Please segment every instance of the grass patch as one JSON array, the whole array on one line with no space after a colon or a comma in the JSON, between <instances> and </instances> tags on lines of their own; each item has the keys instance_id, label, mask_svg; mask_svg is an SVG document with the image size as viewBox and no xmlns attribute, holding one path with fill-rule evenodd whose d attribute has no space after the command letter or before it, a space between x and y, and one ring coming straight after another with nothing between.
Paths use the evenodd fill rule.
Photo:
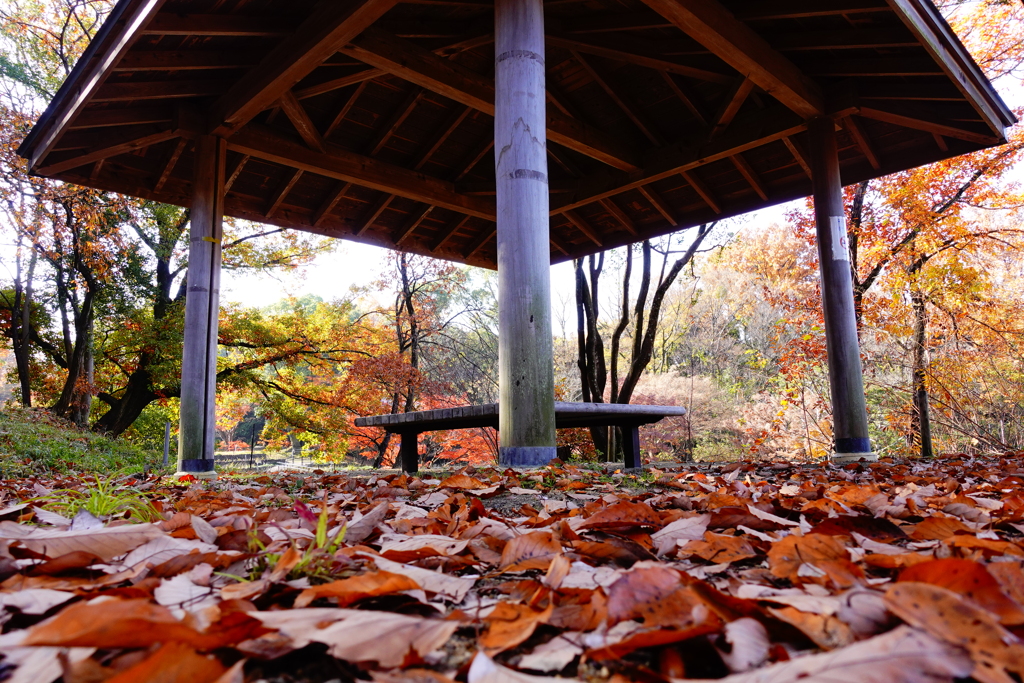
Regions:
<instances>
[{"instance_id":1,"label":"grass patch","mask_svg":"<svg viewBox=\"0 0 1024 683\"><path fill-rule=\"evenodd\" d=\"M55 416L43 409L25 409L18 407L4 406L0 411L0 477L13 478L37 475L83 473L141 472L147 465L150 469L159 468L162 454L78 428L71 423Z\"/></svg>"}]
</instances>

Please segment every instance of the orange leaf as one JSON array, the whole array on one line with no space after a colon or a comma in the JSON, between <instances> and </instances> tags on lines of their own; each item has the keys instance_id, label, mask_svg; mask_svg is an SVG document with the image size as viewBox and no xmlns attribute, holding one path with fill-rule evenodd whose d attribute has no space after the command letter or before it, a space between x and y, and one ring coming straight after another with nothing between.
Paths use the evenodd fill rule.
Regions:
<instances>
[{"instance_id":1,"label":"orange leaf","mask_svg":"<svg viewBox=\"0 0 1024 683\"><path fill-rule=\"evenodd\" d=\"M619 529L635 527L661 528L663 525L659 516L651 507L645 504L626 501L621 501L598 511L580 525L578 529Z\"/></svg>"},{"instance_id":2,"label":"orange leaf","mask_svg":"<svg viewBox=\"0 0 1024 683\"><path fill-rule=\"evenodd\" d=\"M544 611L537 611L524 604L500 602L485 619L489 626L488 631L478 640L485 652L492 655L514 647L528 639L533 633L538 625L547 622L553 612L553 605L549 605Z\"/></svg>"},{"instance_id":3,"label":"orange leaf","mask_svg":"<svg viewBox=\"0 0 1024 683\"><path fill-rule=\"evenodd\" d=\"M635 569L626 573L607 588L609 623L614 623L635 619L643 619L645 625L671 626L678 628L689 628L706 617L708 611L702 601L685 586L678 571L667 567L654 566Z\"/></svg>"},{"instance_id":4,"label":"orange leaf","mask_svg":"<svg viewBox=\"0 0 1024 683\"><path fill-rule=\"evenodd\" d=\"M901 572L898 581L903 582L922 582L943 587L958 593L998 616L1004 625L1013 625L1024 624L1024 610L1003 592L999 583L982 564L969 560L954 558L947 558L921 563L908 568Z\"/></svg>"},{"instance_id":5,"label":"orange leaf","mask_svg":"<svg viewBox=\"0 0 1024 683\"><path fill-rule=\"evenodd\" d=\"M679 552L694 555L717 564L738 561L757 556L757 552L744 537L716 534L709 531L705 533L703 541L690 541Z\"/></svg>"},{"instance_id":6,"label":"orange leaf","mask_svg":"<svg viewBox=\"0 0 1024 683\"><path fill-rule=\"evenodd\" d=\"M928 517L913 527L909 533L910 537L917 541L936 540L944 540L958 533L972 533L971 529L957 519L949 517Z\"/></svg>"},{"instance_id":7,"label":"orange leaf","mask_svg":"<svg viewBox=\"0 0 1024 683\"><path fill-rule=\"evenodd\" d=\"M201 655L187 645L179 642L168 642L158 649L152 656L109 679L105 683L177 683L181 681L192 683L215 683L227 670L217 658L210 655Z\"/></svg>"},{"instance_id":8,"label":"orange leaf","mask_svg":"<svg viewBox=\"0 0 1024 683\"><path fill-rule=\"evenodd\" d=\"M396 593L420 588L418 583L406 576L385 571L378 571L311 587L303 591L295 600L294 607L299 608L305 607L318 598L331 597L337 599L338 607L343 607L363 598Z\"/></svg>"},{"instance_id":9,"label":"orange leaf","mask_svg":"<svg viewBox=\"0 0 1024 683\"><path fill-rule=\"evenodd\" d=\"M489 488L487 484L478 479L462 474L456 474L446 479L439 484L437 488L444 488L464 490L473 490Z\"/></svg>"},{"instance_id":10,"label":"orange leaf","mask_svg":"<svg viewBox=\"0 0 1024 683\"><path fill-rule=\"evenodd\" d=\"M554 557L561 553L561 545L549 531L539 531L516 537L509 541L503 549L500 567L502 571L519 571L529 569L547 569Z\"/></svg>"},{"instance_id":11,"label":"orange leaf","mask_svg":"<svg viewBox=\"0 0 1024 683\"><path fill-rule=\"evenodd\" d=\"M833 536L812 533L804 536L788 536L772 544L768 557L771 571L775 576L787 579L795 583L811 582L822 583L820 579L829 578L838 588L846 588L855 584L863 575L861 570L849 560L845 546Z\"/></svg>"}]
</instances>

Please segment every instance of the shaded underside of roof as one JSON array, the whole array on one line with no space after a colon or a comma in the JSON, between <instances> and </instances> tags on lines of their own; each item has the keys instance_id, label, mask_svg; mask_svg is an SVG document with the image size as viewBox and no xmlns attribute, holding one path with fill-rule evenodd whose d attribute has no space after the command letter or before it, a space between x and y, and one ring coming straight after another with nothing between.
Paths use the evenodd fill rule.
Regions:
<instances>
[{"instance_id":1,"label":"shaded underside of roof","mask_svg":"<svg viewBox=\"0 0 1024 683\"><path fill-rule=\"evenodd\" d=\"M186 206L190 203L195 136L212 131L228 137L225 211L228 215L488 267L496 264L493 132L493 2L470 0L352 0L347 4L372 14L353 36L327 48L317 26L339 20L337 0L122 0L21 149L37 174L111 191ZM927 0L549 0L546 5L551 257L553 263L811 194L805 122L817 114L835 118L844 185L999 144L1013 118ZM261 92L270 72L285 73Z\"/></svg>"}]
</instances>

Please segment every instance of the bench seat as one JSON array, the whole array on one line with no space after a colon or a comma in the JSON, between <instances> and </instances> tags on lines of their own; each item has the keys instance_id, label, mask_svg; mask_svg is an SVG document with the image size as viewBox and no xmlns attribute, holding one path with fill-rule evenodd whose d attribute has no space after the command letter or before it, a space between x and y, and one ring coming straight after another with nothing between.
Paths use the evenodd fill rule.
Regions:
<instances>
[{"instance_id":1,"label":"bench seat","mask_svg":"<svg viewBox=\"0 0 1024 683\"><path fill-rule=\"evenodd\" d=\"M498 403L478 405L362 417L355 419L355 425L361 427L378 427L400 436L400 458L403 471L411 473L418 471L418 437L421 432L486 427L498 428ZM623 448L626 468L640 467L639 426L657 422L665 417L686 415L685 408L674 406L594 403L555 402L556 429L601 426L618 426L624 430Z\"/></svg>"}]
</instances>

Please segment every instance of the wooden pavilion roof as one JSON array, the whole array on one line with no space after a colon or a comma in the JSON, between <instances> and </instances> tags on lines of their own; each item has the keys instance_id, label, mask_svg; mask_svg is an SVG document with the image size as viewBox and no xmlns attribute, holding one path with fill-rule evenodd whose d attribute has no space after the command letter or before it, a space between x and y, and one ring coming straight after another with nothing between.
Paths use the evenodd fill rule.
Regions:
<instances>
[{"instance_id":1,"label":"wooden pavilion roof","mask_svg":"<svg viewBox=\"0 0 1024 683\"><path fill-rule=\"evenodd\" d=\"M190 203L194 138L210 131L228 137L226 215L494 268L493 2L481 0L121 0L20 150L36 174L186 207ZM848 184L998 144L1013 117L929 0L550 0L546 2L551 255L553 263L811 194L804 138L807 119L826 114L837 121L843 183Z\"/></svg>"}]
</instances>

